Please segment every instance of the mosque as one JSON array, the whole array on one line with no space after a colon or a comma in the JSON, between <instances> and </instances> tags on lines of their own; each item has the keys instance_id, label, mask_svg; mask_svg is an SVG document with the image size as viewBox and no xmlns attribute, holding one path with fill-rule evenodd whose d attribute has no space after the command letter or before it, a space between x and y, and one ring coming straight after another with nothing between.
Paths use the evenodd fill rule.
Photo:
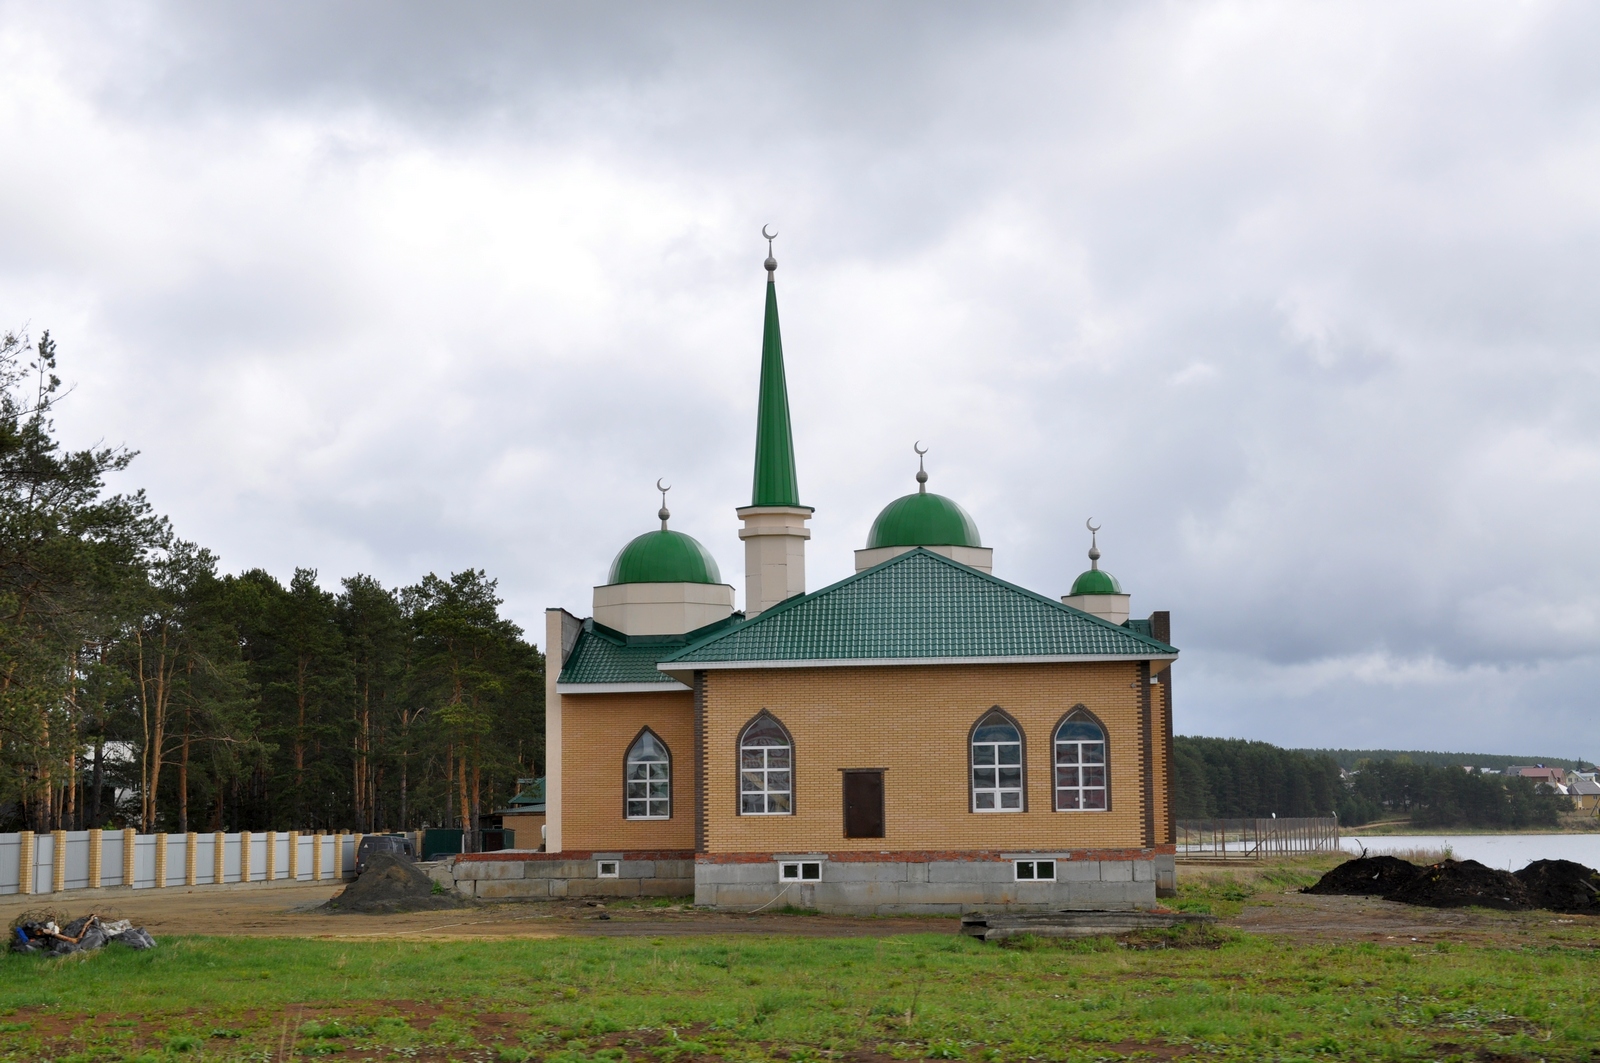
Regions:
<instances>
[{"instance_id":1,"label":"mosque","mask_svg":"<svg viewBox=\"0 0 1600 1063\"><path fill-rule=\"evenodd\" d=\"M736 513L745 550L745 611L741 614L712 554L693 537L671 528L664 490L659 525L622 546L584 619L560 608L548 609L546 825L544 852L525 856L524 886L497 895L694 895L697 904L745 909L783 902L826 911L866 913L1150 907L1175 885L1172 803L1172 648L1168 613L1130 620L1130 600L1090 542L1090 566L1059 599L1000 580L973 518L954 500L929 491L920 458L916 489L880 511L848 579L808 592L804 569L812 508L802 503L792 436L770 242L752 496Z\"/></svg>"}]
</instances>

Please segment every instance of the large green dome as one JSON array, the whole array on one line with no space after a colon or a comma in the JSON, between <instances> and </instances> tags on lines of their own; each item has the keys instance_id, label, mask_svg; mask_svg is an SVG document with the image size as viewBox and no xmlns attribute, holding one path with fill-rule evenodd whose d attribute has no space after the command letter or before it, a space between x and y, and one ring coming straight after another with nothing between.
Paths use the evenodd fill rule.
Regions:
<instances>
[{"instance_id":1,"label":"large green dome","mask_svg":"<svg viewBox=\"0 0 1600 1063\"><path fill-rule=\"evenodd\" d=\"M640 535L628 543L616 556L609 570L608 584L639 583L687 583L718 584L722 582L718 566L710 552L694 538L684 533L663 528Z\"/></svg>"},{"instance_id":2,"label":"large green dome","mask_svg":"<svg viewBox=\"0 0 1600 1063\"><path fill-rule=\"evenodd\" d=\"M951 499L934 493L920 492L897 498L883 509L874 522L869 533L867 549L887 547L948 546L981 547L982 543L975 523L963 508Z\"/></svg>"},{"instance_id":3,"label":"large green dome","mask_svg":"<svg viewBox=\"0 0 1600 1063\"><path fill-rule=\"evenodd\" d=\"M1093 568L1082 573L1075 581L1070 592L1070 596L1087 595L1101 595L1122 594L1119 582L1109 573L1097 568Z\"/></svg>"}]
</instances>

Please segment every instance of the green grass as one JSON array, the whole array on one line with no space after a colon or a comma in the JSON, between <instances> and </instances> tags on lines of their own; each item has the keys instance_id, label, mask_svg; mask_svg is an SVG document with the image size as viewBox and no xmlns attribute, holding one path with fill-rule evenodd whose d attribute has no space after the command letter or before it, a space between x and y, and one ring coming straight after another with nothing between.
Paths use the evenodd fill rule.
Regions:
<instances>
[{"instance_id":1,"label":"green grass","mask_svg":"<svg viewBox=\"0 0 1600 1063\"><path fill-rule=\"evenodd\" d=\"M747 937L348 942L272 939L171 938L147 954L112 948L87 957L56 960L6 954L0 966L0 1060L100 1060L479 1059L516 1063L673 1063L708 1060L816 1062L859 1051L895 1057L996 1061L1121 1059L1182 1046L1192 1059L1417 1060L1468 1058L1587 1060L1600 1038L1600 960L1589 931L1573 928L1571 944L1536 949L1303 943L1218 932L1193 940L1157 935L1126 943L1021 941L1004 948L945 933L878 939Z\"/></svg>"}]
</instances>

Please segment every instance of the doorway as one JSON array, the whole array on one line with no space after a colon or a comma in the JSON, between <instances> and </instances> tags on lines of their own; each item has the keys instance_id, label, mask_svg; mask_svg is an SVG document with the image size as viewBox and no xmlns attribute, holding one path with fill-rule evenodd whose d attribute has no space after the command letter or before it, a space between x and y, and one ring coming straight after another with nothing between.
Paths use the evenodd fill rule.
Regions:
<instances>
[{"instance_id":1,"label":"doorway","mask_svg":"<svg viewBox=\"0 0 1600 1063\"><path fill-rule=\"evenodd\" d=\"M882 769L848 770L843 772L844 799L844 837L849 838L885 838L884 785Z\"/></svg>"}]
</instances>

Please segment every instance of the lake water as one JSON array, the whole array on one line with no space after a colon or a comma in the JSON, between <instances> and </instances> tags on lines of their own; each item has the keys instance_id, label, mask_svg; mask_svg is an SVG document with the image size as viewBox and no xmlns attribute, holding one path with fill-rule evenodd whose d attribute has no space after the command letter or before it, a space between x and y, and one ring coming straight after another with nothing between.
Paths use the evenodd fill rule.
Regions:
<instances>
[{"instance_id":1,"label":"lake water","mask_svg":"<svg viewBox=\"0 0 1600 1063\"><path fill-rule=\"evenodd\" d=\"M1364 836L1356 832L1341 836L1341 845L1347 851L1359 853L1364 844L1369 855L1406 850L1435 850L1449 847L1457 859L1472 859L1491 867L1514 871L1537 859L1565 859L1600 868L1600 834L1453 835L1449 834Z\"/></svg>"}]
</instances>

